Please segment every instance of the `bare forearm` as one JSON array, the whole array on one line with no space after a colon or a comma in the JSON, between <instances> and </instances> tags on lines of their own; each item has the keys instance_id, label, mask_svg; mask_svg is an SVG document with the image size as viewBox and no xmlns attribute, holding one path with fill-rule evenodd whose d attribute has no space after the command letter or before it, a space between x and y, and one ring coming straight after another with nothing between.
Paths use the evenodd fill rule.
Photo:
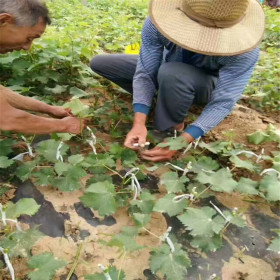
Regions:
<instances>
[{"instance_id":1,"label":"bare forearm","mask_svg":"<svg viewBox=\"0 0 280 280\"><path fill-rule=\"evenodd\" d=\"M23 110L28 110L36 112L46 113L50 113L51 110L51 106L47 104L29 97L26 97L16 93L7 88L4 87L0 85L0 94L3 94L8 103L13 107Z\"/></svg>"},{"instance_id":2,"label":"bare forearm","mask_svg":"<svg viewBox=\"0 0 280 280\"><path fill-rule=\"evenodd\" d=\"M138 113L135 113L134 117L134 121L133 125L135 126L136 125L141 125L145 126L147 118L147 115L146 115L142 113L136 112Z\"/></svg>"},{"instance_id":3,"label":"bare forearm","mask_svg":"<svg viewBox=\"0 0 280 280\"><path fill-rule=\"evenodd\" d=\"M2 125L2 129L16 132L20 133L31 134L47 134L55 132L65 132L66 128L63 121L59 119L39 117L20 110L14 109L18 111L17 112L3 121L6 122Z\"/></svg>"}]
</instances>

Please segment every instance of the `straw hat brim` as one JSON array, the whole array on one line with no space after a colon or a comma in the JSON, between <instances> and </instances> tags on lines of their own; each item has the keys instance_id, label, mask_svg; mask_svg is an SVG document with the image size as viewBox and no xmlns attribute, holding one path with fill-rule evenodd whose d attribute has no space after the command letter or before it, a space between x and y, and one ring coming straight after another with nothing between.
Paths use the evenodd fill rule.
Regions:
<instances>
[{"instance_id":1,"label":"straw hat brim","mask_svg":"<svg viewBox=\"0 0 280 280\"><path fill-rule=\"evenodd\" d=\"M260 43L263 37L265 28L265 17L263 9L257 0L251 0L245 17L238 23L231 27L225 28L217 28L204 26L186 16L179 8L182 7L182 0L151 0L150 5L150 16L153 23L160 33L172 42L184 48L201 54L223 56L230 56L245 53L257 47Z\"/></svg>"}]
</instances>

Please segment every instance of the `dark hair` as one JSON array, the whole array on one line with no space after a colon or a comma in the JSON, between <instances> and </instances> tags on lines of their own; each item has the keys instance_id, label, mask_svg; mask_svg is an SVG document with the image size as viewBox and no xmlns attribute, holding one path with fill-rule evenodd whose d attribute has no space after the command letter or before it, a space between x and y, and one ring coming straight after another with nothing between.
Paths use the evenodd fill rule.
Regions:
<instances>
[{"instance_id":1,"label":"dark hair","mask_svg":"<svg viewBox=\"0 0 280 280\"><path fill-rule=\"evenodd\" d=\"M0 0L0 14L3 13L7 13L13 16L15 19L16 24L20 26L32 26L36 25L39 21L41 19L47 24L51 24L51 20L50 18L48 9L45 4L44 4L39 0Z\"/></svg>"}]
</instances>

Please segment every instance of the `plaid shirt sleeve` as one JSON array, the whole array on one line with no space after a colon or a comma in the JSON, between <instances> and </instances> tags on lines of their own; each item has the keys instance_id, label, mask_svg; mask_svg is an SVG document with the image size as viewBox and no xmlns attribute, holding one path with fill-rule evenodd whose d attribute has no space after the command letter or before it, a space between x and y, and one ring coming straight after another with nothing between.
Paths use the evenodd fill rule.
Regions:
<instances>
[{"instance_id":1,"label":"plaid shirt sleeve","mask_svg":"<svg viewBox=\"0 0 280 280\"><path fill-rule=\"evenodd\" d=\"M192 125L200 128L203 132L205 134L220 123L232 110L237 101L239 100L251 76L259 57L259 47L249 52L235 56L221 57L219 62L224 65L219 71L219 78L215 89L212 93L211 100L204 109L202 113L196 121Z\"/></svg>"},{"instance_id":2,"label":"plaid shirt sleeve","mask_svg":"<svg viewBox=\"0 0 280 280\"><path fill-rule=\"evenodd\" d=\"M151 22L150 18L147 19L142 30L142 41L141 48L136 70L133 81L133 99L134 111L143 113L148 114L153 101L154 96L157 88L157 74L163 58L163 52L164 46L160 37L161 35Z\"/></svg>"}]
</instances>

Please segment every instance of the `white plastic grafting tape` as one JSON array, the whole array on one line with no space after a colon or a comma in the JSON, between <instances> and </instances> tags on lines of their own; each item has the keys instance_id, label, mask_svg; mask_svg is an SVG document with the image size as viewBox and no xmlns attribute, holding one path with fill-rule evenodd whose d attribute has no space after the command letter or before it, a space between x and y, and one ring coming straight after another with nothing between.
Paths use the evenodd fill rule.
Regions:
<instances>
[{"instance_id":1,"label":"white plastic grafting tape","mask_svg":"<svg viewBox=\"0 0 280 280\"><path fill-rule=\"evenodd\" d=\"M192 162L189 162L186 168L184 169L178 166L174 165L170 163L166 163L165 165L170 165L177 170L181 171L183 172L183 176L185 176L192 168Z\"/></svg>"},{"instance_id":2,"label":"white plastic grafting tape","mask_svg":"<svg viewBox=\"0 0 280 280\"><path fill-rule=\"evenodd\" d=\"M186 154L190 149L191 151L191 149L193 145L193 143L191 142L184 151L183 154Z\"/></svg>"},{"instance_id":3,"label":"white plastic grafting tape","mask_svg":"<svg viewBox=\"0 0 280 280\"><path fill-rule=\"evenodd\" d=\"M169 227L166 232L162 237L162 240L165 241L166 241L170 248L172 254L173 253L175 252L175 248L173 243L172 241L169 237L169 233L171 232L172 228L173 227Z\"/></svg>"},{"instance_id":4,"label":"white plastic grafting tape","mask_svg":"<svg viewBox=\"0 0 280 280\"><path fill-rule=\"evenodd\" d=\"M91 138L92 139L87 140L88 144L90 145L92 149L94 154L97 155L97 152L95 146L97 142L97 139L90 127L86 126L88 127L86 127L89 132L90 132Z\"/></svg>"},{"instance_id":5,"label":"white plastic grafting tape","mask_svg":"<svg viewBox=\"0 0 280 280\"><path fill-rule=\"evenodd\" d=\"M184 151L183 154L186 154L190 149L191 151L192 147L195 149L196 149L198 145L201 138L200 136L196 141L190 143Z\"/></svg>"},{"instance_id":6,"label":"white plastic grafting tape","mask_svg":"<svg viewBox=\"0 0 280 280\"><path fill-rule=\"evenodd\" d=\"M133 147L139 147L139 143L135 143L134 142ZM150 144L150 142L145 142L145 146L149 146Z\"/></svg>"},{"instance_id":7,"label":"white plastic grafting tape","mask_svg":"<svg viewBox=\"0 0 280 280\"><path fill-rule=\"evenodd\" d=\"M4 226L6 226L7 225L6 220L6 213L3 209L3 207L1 203L0 202L0 207L1 219Z\"/></svg>"},{"instance_id":8,"label":"white plastic grafting tape","mask_svg":"<svg viewBox=\"0 0 280 280\"><path fill-rule=\"evenodd\" d=\"M173 200L171 200L175 203L178 203L185 199L189 199L190 201L194 201L194 194L182 194L184 195L179 195L173 198Z\"/></svg>"},{"instance_id":9,"label":"white plastic grafting tape","mask_svg":"<svg viewBox=\"0 0 280 280\"><path fill-rule=\"evenodd\" d=\"M63 146L63 142L60 142L58 148L57 149L56 156L56 160L61 160L59 161L63 162L63 158L61 154L61 149Z\"/></svg>"},{"instance_id":10,"label":"white plastic grafting tape","mask_svg":"<svg viewBox=\"0 0 280 280\"><path fill-rule=\"evenodd\" d=\"M98 264L99 269L102 271L106 279L107 280L112 280L111 275L110 277L109 273L106 272L106 268L101 264Z\"/></svg>"},{"instance_id":11,"label":"white plastic grafting tape","mask_svg":"<svg viewBox=\"0 0 280 280\"><path fill-rule=\"evenodd\" d=\"M200 141L201 137L199 137L194 143L194 149L196 149Z\"/></svg>"},{"instance_id":12,"label":"white plastic grafting tape","mask_svg":"<svg viewBox=\"0 0 280 280\"><path fill-rule=\"evenodd\" d=\"M27 139L23 136L21 136L21 137L26 144L28 149L28 153L30 157L34 157L34 155L32 149L32 148L29 142L27 142Z\"/></svg>"},{"instance_id":13,"label":"white plastic grafting tape","mask_svg":"<svg viewBox=\"0 0 280 280\"><path fill-rule=\"evenodd\" d=\"M175 128L174 132L174 136L173 139L176 139L177 137L177 130Z\"/></svg>"},{"instance_id":14,"label":"white plastic grafting tape","mask_svg":"<svg viewBox=\"0 0 280 280\"><path fill-rule=\"evenodd\" d=\"M213 203L212 202L211 200L210 202L211 204L215 209L226 221L226 222L230 222L232 218L233 217L225 217L221 210Z\"/></svg>"},{"instance_id":15,"label":"white plastic grafting tape","mask_svg":"<svg viewBox=\"0 0 280 280\"><path fill-rule=\"evenodd\" d=\"M272 168L268 168L270 169L266 169L262 171L260 175L262 176L262 175L267 173L274 172L278 174L278 179L280 179L280 172Z\"/></svg>"},{"instance_id":16,"label":"white plastic grafting tape","mask_svg":"<svg viewBox=\"0 0 280 280\"><path fill-rule=\"evenodd\" d=\"M263 148L260 155L258 155L255 153L251 151L249 151L243 150L236 153L236 155L245 154L252 155L250 156L254 156L258 159L256 159L256 163L258 163L262 158L264 154L264 150Z\"/></svg>"},{"instance_id":17,"label":"white plastic grafting tape","mask_svg":"<svg viewBox=\"0 0 280 280\"><path fill-rule=\"evenodd\" d=\"M215 173L215 172L211 170L201 169L203 172L212 174Z\"/></svg>"},{"instance_id":18,"label":"white plastic grafting tape","mask_svg":"<svg viewBox=\"0 0 280 280\"><path fill-rule=\"evenodd\" d=\"M209 278L208 280L213 280L218 276L216 274L212 274Z\"/></svg>"},{"instance_id":19,"label":"white plastic grafting tape","mask_svg":"<svg viewBox=\"0 0 280 280\"><path fill-rule=\"evenodd\" d=\"M139 170L139 168L133 168L125 174L124 178L126 178L130 176L131 182L131 189L135 192L133 200L136 200L138 196L139 196L142 191L142 189L138 180L136 176L136 174Z\"/></svg>"},{"instance_id":20,"label":"white plastic grafting tape","mask_svg":"<svg viewBox=\"0 0 280 280\"><path fill-rule=\"evenodd\" d=\"M8 269L10 273L11 279L14 280L15 280L15 274L14 269L9 259L9 258L8 254L5 253L4 248L0 247L0 251L3 255L4 256L4 260Z\"/></svg>"}]
</instances>

